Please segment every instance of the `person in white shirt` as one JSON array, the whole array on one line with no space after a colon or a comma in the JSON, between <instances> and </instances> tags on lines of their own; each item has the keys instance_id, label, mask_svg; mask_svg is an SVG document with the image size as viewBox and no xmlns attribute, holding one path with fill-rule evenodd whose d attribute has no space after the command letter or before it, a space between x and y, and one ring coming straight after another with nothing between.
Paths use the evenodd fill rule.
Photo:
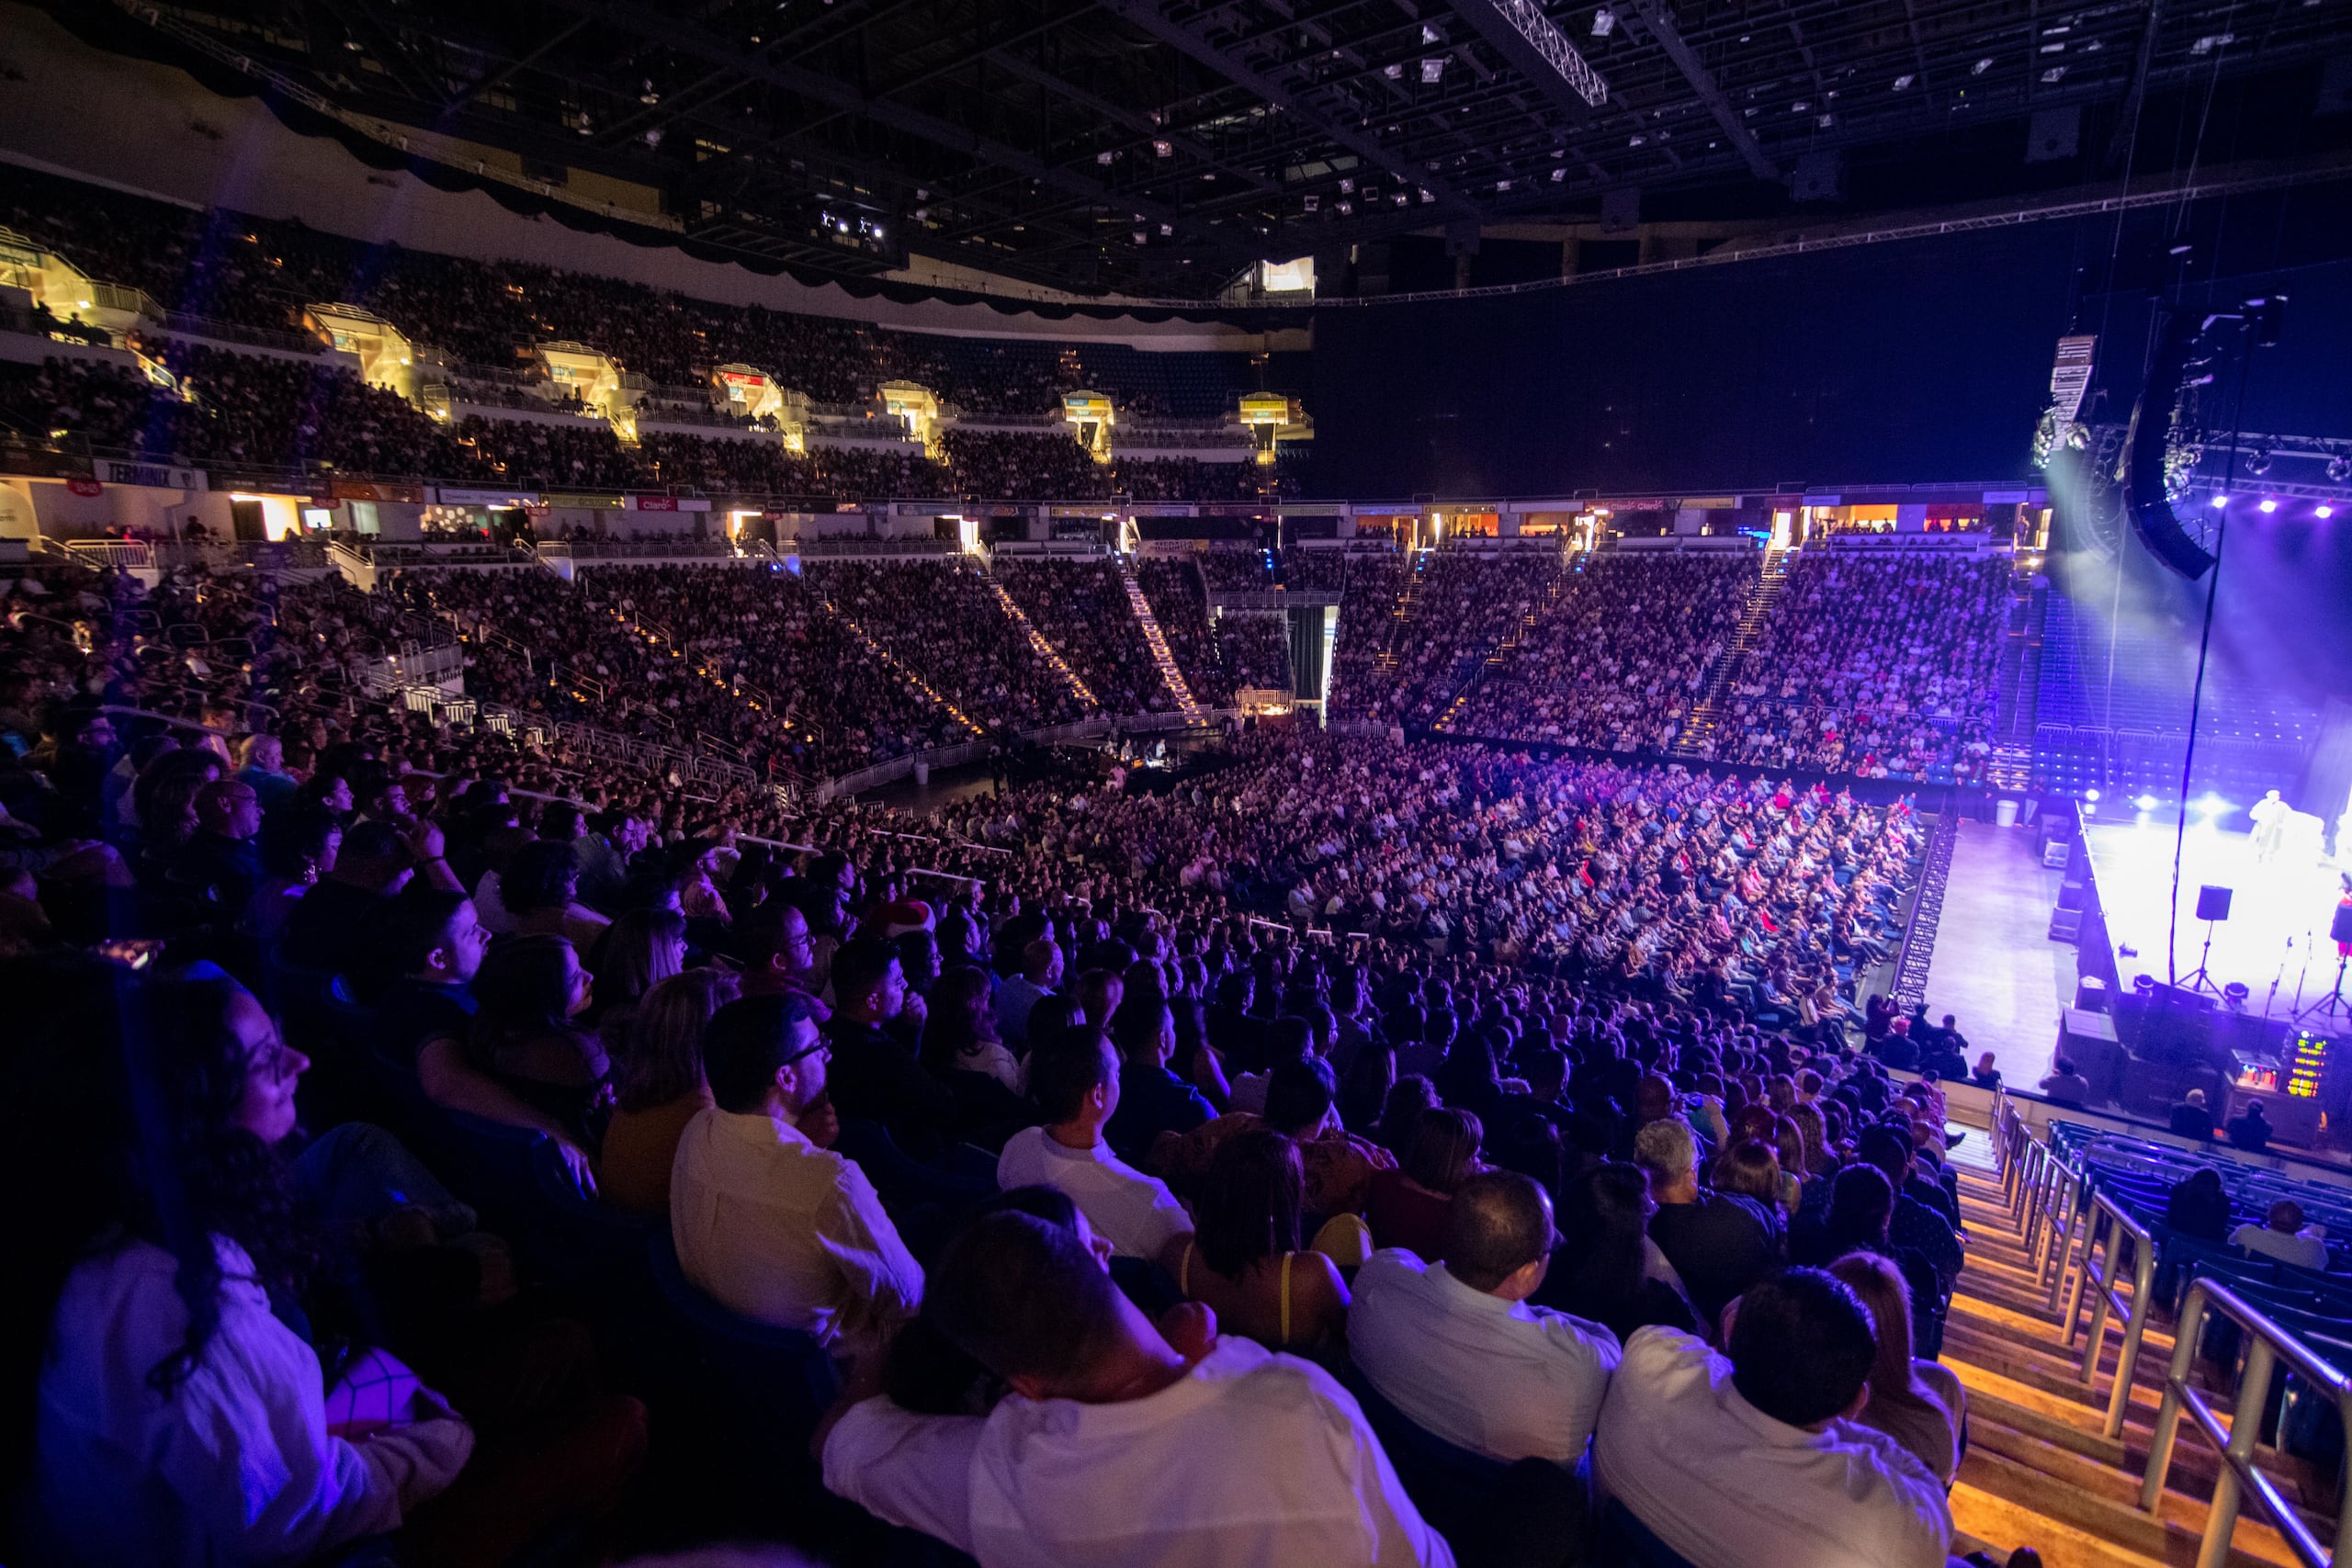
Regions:
<instances>
[{"instance_id":1,"label":"person in white shirt","mask_svg":"<svg viewBox=\"0 0 2352 1568\"><path fill-rule=\"evenodd\" d=\"M1101 1032L1078 1027L1030 1054L1028 1067L1030 1093L1047 1121L1045 1126L1025 1129L1007 1140L998 1163L997 1180L1003 1190L1040 1183L1065 1191L1086 1215L1092 1228L1122 1256L1158 1259L1171 1239L1193 1230L1192 1220L1163 1182L1128 1167L1110 1151L1102 1130L1118 1106L1121 1061Z\"/></svg>"},{"instance_id":2,"label":"person in white shirt","mask_svg":"<svg viewBox=\"0 0 2352 1568\"><path fill-rule=\"evenodd\" d=\"M732 1311L778 1326L804 1330L854 1360L870 1353L921 1304L924 1278L860 1168L827 1147L837 1126L825 1096L829 1050L799 996L764 996L730 1002L714 1015L705 1039L705 1068L715 1103L687 1122L673 1164L670 1213L678 1261L688 1280Z\"/></svg>"},{"instance_id":3,"label":"person in white shirt","mask_svg":"<svg viewBox=\"0 0 2352 1568\"><path fill-rule=\"evenodd\" d=\"M2308 1269L2325 1270L2329 1260L2324 1227L2304 1228L2304 1213L2293 1201L2282 1200L2270 1206L2265 1226L2247 1224L2238 1227L2230 1237L2231 1244L2252 1253Z\"/></svg>"},{"instance_id":4,"label":"person in white shirt","mask_svg":"<svg viewBox=\"0 0 2352 1568\"><path fill-rule=\"evenodd\" d=\"M1457 1189L1448 1219L1446 1262L1431 1264L1401 1248L1375 1252L1358 1272L1347 1326L1351 1356L1375 1389L1415 1423L1448 1442L1505 1462L1538 1456L1572 1468L1581 1461L1622 1350L1614 1334L1598 1325L1527 1303L1545 1278L1555 1236L1552 1203L1537 1182L1517 1172L1486 1171Z\"/></svg>"},{"instance_id":5,"label":"person in white shirt","mask_svg":"<svg viewBox=\"0 0 2352 1568\"><path fill-rule=\"evenodd\" d=\"M1075 1232L1024 1213L987 1215L950 1244L940 1261L924 1319L1012 1389L987 1416L918 1416L879 1397L848 1407L821 1439L826 1486L889 1521L926 1531L994 1568L1112 1568L1212 1563L1312 1564L1318 1568L1451 1567L1452 1550L1421 1518L1355 1402L1321 1368L1237 1338L1172 1346L1112 1283Z\"/></svg>"},{"instance_id":6,"label":"person in white shirt","mask_svg":"<svg viewBox=\"0 0 2352 1568\"><path fill-rule=\"evenodd\" d=\"M1691 1335L1651 1325L1634 1334L1611 1382L1593 1441L1594 1478L1603 1494L1694 1568L1945 1568L1953 1524L1942 1486L1920 1461L1893 1438L1857 1424L1876 1352L1872 1319L1849 1288L1820 1269L1790 1268L1755 1285L1731 1308L1727 1359Z\"/></svg>"},{"instance_id":7,"label":"person in white shirt","mask_svg":"<svg viewBox=\"0 0 2352 1568\"><path fill-rule=\"evenodd\" d=\"M1026 1043L1028 1018L1036 1002L1051 993L1061 981L1064 962L1058 947L1050 938L1040 937L1027 943L1023 952L1023 973L999 986L995 1002L999 1038L1010 1044L1019 1045Z\"/></svg>"},{"instance_id":8,"label":"person in white shirt","mask_svg":"<svg viewBox=\"0 0 2352 1568\"><path fill-rule=\"evenodd\" d=\"M231 981L144 982L130 999L109 980L62 968L16 975L15 1100L6 1109L6 1145L15 1173L62 1184L40 1224L17 1225L12 1294L29 1311L8 1352L24 1395L9 1440L26 1467L13 1520L24 1561L108 1568L196 1568L198 1564L300 1562L403 1526L457 1479L473 1452L474 1429L412 1376L382 1380L373 1420L355 1421L351 1383L329 1384L315 1349L272 1314L268 1286L298 1286L302 1239L286 1224L289 1179L277 1150L296 1129L296 1086L309 1061L285 1044L261 1005Z\"/></svg>"}]
</instances>

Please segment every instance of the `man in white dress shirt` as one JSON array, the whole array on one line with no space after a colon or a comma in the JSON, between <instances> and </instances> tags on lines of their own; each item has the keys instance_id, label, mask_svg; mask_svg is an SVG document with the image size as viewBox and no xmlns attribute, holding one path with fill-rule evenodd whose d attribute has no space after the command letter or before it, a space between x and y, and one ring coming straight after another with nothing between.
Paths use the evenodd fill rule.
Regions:
<instances>
[{"instance_id":1,"label":"man in white dress shirt","mask_svg":"<svg viewBox=\"0 0 2352 1568\"><path fill-rule=\"evenodd\" d=\"M1045 1126L1025 1129L1006 1141L996 1175L1001 1190L1044 1184L1062 1190L1078 1205L1097 1235L1108 1240L1117 1255L1152 1259L1160 1258L1169 1241L1193 1229L1190 1217L1163 1183L1127 1166L1111 1152L1102 1131L1119 1104L1120 1058L1101 1032L1080 1027L1030 1053L1028 1082L1031 1095L1047 1120Z\"/></svg>"},{"instance_id":2,"label":"man in white dress shirt","mask_svg":"<svg viewBox=\"0 0 2352 1568\"><path fill-rule=\"evenodd\" d=\"M974 1556L987 1568L1260 1563L1339 1568L1452 1567L1452 1550L1421 1518L1354 1401L1322 1369L1235 1337L1179 1350L1116 1289L1074 1232L1024 1213L987 1215L953 1242L937 1264L927 1316L945 1337L1001 1378L1012 1391L985 1417L916 1416L879 1397L851 1406L822 1438L826 1486L890 1521L923 1530Z\"/></svg>"},{"instance_id":3,"label":"man in white dress shirt","mask_svg":"<svg viewBox=\"0 0 2352 1568\"><path fill-rule=\"evenodd\" d=\"M1891 1438L1852 1421L1864 1404L1875 1344L1870 1314L1848 1286L1820 1269L1790 1268L1749 1289L1734 1306L1727 1359L1690 1335L1652 1325L1629 1340L1600 1415L1594 1444L1594 1478L1603 1493L1695 1568L1946 1568L1952 1522L1942 1486L1918 1460Z\"/></svg>"},{"instance_id":4,"label":"man in white dress shirt","mask_svg":"<svg viewBox=\"0 0 2352 1568\"><path fill-rule=\"evenodd\" d=\"M824 1112L829 1051L802 998L767 995L733 1001L715 1014L705 1036L706 1074L716 1104L695 1116L682 1134L672 1171L671 1220L679 1264L688 1280L734 1312L779 1326L804 1330L854 1359L870 1353L921 1304L924 1278L858 1165L812 1141L811 1131L830 1141L831 1117Z\"/></svg>"},{"instance_id":5,"label":"man in white dress shirt","mask_svg":"<svg viewBox=\"0 0 2352 1568\"><path fill-rule=\"evenodd\" d=\"M1555 1235L1552 1203L1537 1182L1517 1172L1491 1171L1474 1176L1457 1190L1449 1216L1445 1263L1429 1264L1404 1249L1376 1251L1358 1272L1347 1327L1351 1356L1373 1386L1413 1422L1447 1441L1507 1463L1536 1456L1573 1468L1582 1460L1621 1352L1616 1337L1600 1325L1526 1303L1545 1278Z\"/></svg>"}]
</instances>

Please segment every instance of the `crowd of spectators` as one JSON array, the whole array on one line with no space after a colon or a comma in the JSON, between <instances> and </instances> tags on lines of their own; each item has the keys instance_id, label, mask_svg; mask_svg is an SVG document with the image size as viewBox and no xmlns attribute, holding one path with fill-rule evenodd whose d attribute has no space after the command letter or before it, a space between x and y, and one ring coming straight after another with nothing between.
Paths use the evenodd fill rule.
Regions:
<instances>
[{"instance_id":1,"label":"crowd of spectators","mask_svg":"<svg viewBox=\"0 0 2352 1568\"><path fill-rule=\"evenodd\" d=\"M1939 766L1962 781L1982 777L1988 764L1997 702L1996 676L2006 623L2009 564L2006 558L1902 553L1889 558L1832 551L1804 554L1792 567L1764 637L1735 677L1724 758L1734 761L1884 777L1923 777Z\"/></svg>"},{"instance_id":2,"label":"crowd of spectators","mask_svg":"<svg viewBox=\"0 0 2352 1568\"><path fill-rule=\"evenodd\" d=\"M1340 627L1343 647L1351 632L1376 632L1385 637L1376 675L1368 671L1365 648L1347 652L1339 665L1350 676L1343 703L1335 671L1334 709L1351 716L1421 727L1430 723L1474 669L1510 637L1523 636L1529 625L1565 591L1560 558L1555 551L1536 550L1489 555L1464 547L1424 555L1400 571L1400 595L1390 604L1408 612L1394 626L1381 626L1370 604L1362 604L1356 625ZM1351 563L1342 620L1359 595L1354 584L1359 569Z\"/></svg>"},{"instance_id":3,"label":"crowd of spectators","mask_svg":"<svg viewBox=\"0 0 2352 1568\"><path fill-rule=\"evenodd\" d=\"M939 691L978 726L999 731L1014 731L1081 718L1087 711L1064 677L1041 655L977 568L960 560L946 562L813 561L805 568L810 590Z\"/></svg>"},{"instance_id":4,"label":"crowd of spectators","mask_svg":"<svg viewBox=\"0 0 2352 1568\"><path fill-rule=\"evenodd\" d=\"M1174 377L1225 385L1222 413L1250 381L1245 355L1216 354L1136 355L1091 351L1085 344L952 338L891 330L858 321L710 301L633 283L511 261L486 262L351 241L303 226L222 209L194 210L20 169L11 169L6 222L36 243L53 249L96 279L143 289L168 309L224 322L296 333L307 305L335 302L364 308L461 364L512 371L543 341L581 342L662 385L700 386L713 367L734 362L757 366L821 404L854 404L873 398L881 383L910 379L968 412L1032 415L1057 410L1067 390L1107 392L1131 416L1173 412Z\"/></svg>"},{"instance_id":5,"label":"crowd of spectators","mask_svg":"<svg viewBox=\"0 0 2352 1568\"><path fill-rule=\"evenodd\" d=\"M1035 628L1056 647L1091 692L1098 707L1114 715L1171 712L1176 704L1133 614L1119 568L1108 558L1026 559L1005 556L996 562L996 577Z\"/></svg>"},{"instance_id":6,"label":"crowd of spectators","mask_svg":"<svg viewBox=\"0 0 2352 1568\"><path fill-rule=\"evenodd\" d=\"M1287 620L1282 615L1235 612L1221 615L1215 626L1220 663L1236 688L1291 691L1292 676Z\"/></svg>"},{"instance_id":7,"label":"crowd of spectators","mask_svg":"<svg viewBox=\"0 0 2352 1568\"><path fill-rule=\"evenodd\" d=\"M1716 664L1729 648L1758 570L1752 553L1730 556L1635 553L1601 554L1574 569L1502 665L1489 670L1449 725L1458 734L1553 742L1614 751L1664 751L1672 744Z\"/></svg>"},{"instance_id":8,"label":"crowd of spectators","mask_svg":"<svg viewBox=\"0 0 2352 1568\"><path fill-rule=\"evenodd\" d=\"M1151 557L1137 560L1135 572L1169 648L1196 704L1216 709L1230 705L1236 683L1226 666L1221 643L1212 628L1202 577L1193 558Z\"/></svg>"},{"instance_id":9,"label":"crowd of spectators","mask_svg":"<svg viewBox=\"0 0 2352 1568\"><path fill-rule=\"evenodd\" d=\"M647 430L634 446L582 409L574 419L500 418L469 412L453 425L438 423L404 400L340 367L175 342L151 344L174 383L167 387L130 366L54 357L39 366L0 365L0 423L37 436L77 436L99 452L230 468L300 472L324 467L350 475L582 491L691 487L704 491L826 501L933 497L1187 500L1255 499L1261 493L1258 468L1170 458L1095 463L1068 435L947 432L944 464L921 453L816 441L797 454L771 435L749 438ZM461 400L545 415L552 405L521 387L468 390Z\"/></svg>"},{"instance_id":10,"label":"crowd of spectators","mask_svg":"<svg viewBox=\"0 0 2352 1568\"><path fill-rule=\"evenodd\" d=\"M1257 548L1214 548L1193 558L1206 588L1216 592L1261 592L1276 587L1274 573L1276 558L1270 551Z\"/></svg>"},{"instance_id":11,"label":"crowd of spectators","mask_svg":"<svg viewBox=\"0 0 2352 1568\"><path fill-rule=\"evenodd\" d=\"M54 356L39 365L0 364L0 423L36 436L66 435L85 438L94 448L153 460L179 459L214 467L295 469L314 463L354 473L476 479L492 474L472 448L398 396L367 385L346 369L175 344L161 346L159 361L177 381L168 389L132 367Z\"/></svg>"},{"instance_id":12,"label":"crowd of spectators","mask_svg":"<svg viewBox=\"0 0 2352 1568\"><path fill-rule=\"evenodd\" d=\"M1394 644L1402 633L1403 596L1412 577L1412 566L1402 554L1392 552L1285 552L1285 576L1297 571L1307 580L1298 585L1341 592L1327 705L1330 716L1357 722L1377 720L1394 724L1393 709L1386 702Z\"/></svg>"},{"instance_id":13,"label":"crowd of spectators","mask_svg":"<svg viewBox=\"0 0 2352 1568\"><path fill-rule=\"evenodd\" d=\"M8 1286L38 1330L9 1362L12 1527L37 1562L307 1554L381 1534L400 1561L502 1561L554 1525L609 1546L696 1540L711 1520L660 1492L727 1476L764 1496L786 1473L733 1452L801 1419L831 1493L999 1564L1060 1544L1114 1560L1453 1561L1480 1526L1442 1539L1338 1374L1441 1438L1542 1481L1495 1525L1538 1531L1564 1562L1595 1531L1576 1477L1587 1456L1621 1509L1693 1564L1852 1561L1933 1568L1947 1551L1965 1395L1931 1359L1963 1247L1935 1085L1896 1087L1831 1029L1763 1026L1736 1005L1570 966L1519 968L1418 937L1351 947L1234 916L1280 894L1277 867L1430 844L1542 796L1623 802L1638 783L1422 748L1263 738L1189 796L1039 787L926 826L990 834L990 879L909 888L905 863L853 811L804 825L820 848L787 857L730 837L668 836L628 809L522 799L495 773L429 777L357 735L290 755L91 727L87 699L16 664L39 745L8 776L51 862L12 880L13 1096L5 1130L24 1266ZM717 1314L793 1336L848 1381L820 1421L709 1398L747 1366L684 1371L647 1348ZM883 1540L859 1516L782 1510L775 1528L860 1560ZM1705 784L1679 799L1745 829L1779 807L1758 790ZM72 950L120 914L147 945L141 972ZM684 1328L615 1314L662 1290L699 1300ZM577 1192L500 1178L516 1139ZM678 1282L658 1287L638 1270L663 1217ZM1852 802L1810 796L1786 812L1859 828ZM126 739L149 759L109 803L110 758ZM93 1396L168 1365L160 1400ZM302 1000L314 975L349 998L328 1017ZM583 1234L636 1239L581 1258ZM989 1507L961 1480L995 1475Z\"/></svg>"},{"instance_id":14,"label":"crowd of spectators","mask_svg":"<svg viewBox=\"0 0 2352 1568\"><path fill-rule=\"evenodd\" d=\"M830 1491L982 1560L1452 1562L1488 1530L1541 1530L1551 1560L1572 1561L1595 1530L1638 1529L1700 1568L1839 1562L1937 1568L1949 1550L1965 1395L1932 1360L1964 1247L1934 1080L1898 1089L1843 1029L1920 848L1908 804L1611 764L1544 765L1480 750L1268 730L1169 791L1047 779L913 818L843 802L763 822L614 771L567 779L379 707L295 704L304 680L398 632L411 597L176 577L157 591L45 564L0 631L0 799L17 824L0 875L0 954L15 1005L6 1112L20 1338L10 1357L6 1550L31 1562L296 1560L381 1534L399 1562L498 1562L560 1526L586 1555L707 1538L707 1488L732 1483L766 1525L847 1560L885 1560L865 1514L806 1506L789 1479L812 1439ZM601 570L585 587L627 640L711 663L681 626L697 604L751 624L770 573ZM1374 1398L1432 1436L1523 1472L1481 1523L1393 1465L1361 1402ZM754 1325L795 1339L840 1399L820 1416L716 1394L753 1368ZM206 682L200 732L135 716L167 681ZM432 605L571 643L580 628L496 601ZM1588 1457L1621 1519L1593 1522L1577 1477ZM716 1365L630 1351L697 1334ZM199 650L240 636L253 645L232 676ZM630 1304L697 1302L656 1329Z\"/></svg>"}]
</instances>

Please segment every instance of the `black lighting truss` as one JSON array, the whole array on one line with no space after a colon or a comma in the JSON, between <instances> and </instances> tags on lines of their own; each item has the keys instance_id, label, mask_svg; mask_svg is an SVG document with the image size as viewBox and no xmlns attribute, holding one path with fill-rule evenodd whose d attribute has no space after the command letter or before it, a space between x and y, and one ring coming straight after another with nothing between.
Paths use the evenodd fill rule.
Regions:
<instances>
[{"instance_id":1,"label":"black lighting truss","mask_svg":"<svg viewBox=\"0 0 2352 1568\"><path fill-rule=\"evenodd\" d=\"M1501 223L1592 219L1605 193L1640 191L1645 212L1702 219L1764 218L1788 209L1800 165L1837 158L1849 206L1888 209L2046 189L2023 157L2024 126L2042 115L2068 128L2077 183L2172 166L2194 141L2166 134L2135 155L2130 130L2157 118L2193 129L2208 92L2233 85L2281 118L2309 118L2337 7L2290 0L2122 0L2071 6L2042 0L1628 0L1571 6L1529 0L212 0L187 9L150 0L51 0L62 18L109 11L117 28L210 41L355 111L514 151L532 167L583 171L655 189L670 220L697 239L790 263L872 275L902 264L908 250L1053 287L1209 299L1251 260L1307 254L1338 259L1361 243L1414 231L1464 236Z\"/></svg>"}]
</instances>

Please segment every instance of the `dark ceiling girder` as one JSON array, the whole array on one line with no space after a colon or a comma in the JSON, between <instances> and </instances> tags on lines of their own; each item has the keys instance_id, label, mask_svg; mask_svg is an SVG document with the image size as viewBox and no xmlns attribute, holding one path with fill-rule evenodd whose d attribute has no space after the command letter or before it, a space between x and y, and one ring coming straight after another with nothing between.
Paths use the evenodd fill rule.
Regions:
<instances>
[{"instance_id":1,"label":"dark ceiling girder","mask_svg":"<svg viewBox=\"0 0 2352 1568\"><path fill-rule=\"evenodd\" d=\"M1162 14L1156 0L1096 0L1099 5L1159 41L1195 60L1398 179L1432 193L1452 216L1477 217L1481 209L1450 183L1384 146L1377 139L1345 126L1300 101L1279 82L1229 54Z\"/></svg>"},{"instance_id":2,"label":"dark ceiling girder","mask_svg":"<svg viewBox=\"0 0 2352 1568\"><path fill-rule=\"evenodd\" d=\"M1008 73L1092 110L1144 136L1168 141L1172 149L1240 179L1260 192L1281 195L1281 186L1243 165L1227 160L1193 137L1155 127L1148 115L1121 106L1095 95L1013 53L1001 50L990 52L991 62Z\"/></svg>"},{"instance_id":3,"label":"dark ceiling girder","mask_svg":"<svg viewBox=\"0 0 2352 1568\"><path fill-rule=\"evenodd\" d=\"M1069 18L1066 16L1057 16L965 52L876 89L873 96L877 99L891 97L934 80L991 60L998 51L1023 43L1065 26ZM845 116L838 113L812 123L807 130L814 132Z\"/></svg>"},{"instance_id":4,"label":"dark ceiling girder","mask_svg":"<svg viewBox=\"0 0 2352 1568\"><path fill-rule=\"evenodd\" d=\"M1047 164L1023 151L981 136L931 115L874 96L833 77L793 64L746 59L741 50L698 28L622 0L551 0L559 8L587 16L663 46L676 53L729 66L763 82L986 163L992 163L1124 211L1142 210L1160 221L1182 222L1185 216L1176 209L1111 186L1091 177Z\"/></svg>"},{"instance_id":5,"label":"dark ceiling girder","mask_svg":"<svg viewBox=\"0 0 2352 1568\"><path fill-rule=\"evenodd\" d=\"M320 0L327 14L343 23L367 47L368 54L411 95L426 103L438 101L447 89L447 84L431 83L421 63L413 59L393 28L377 16L366 0Z\"/></svg>"},{"instance_id":6,"label":"dark ceiling girder","mask_svg":"<svg viewBox=\"0 0 2352 1568\"><path fill-rule=\"evenodd\" d=\"M493 73L486 74L448 99L442 109L445 115L454 113L481 95L496 90L518 73L558 48L588 24L589 18L580 17L546 38L528 52Z\"/></svg>"},{"instance_id":7,"label":"dark ceiling girder","mask_svg":"<svg viewBox=\"0 0 2352 1568\"><path fill-rule=\"evenodd\" d=\"M1741 116L1718 85L1711 73L1681 36L1665 0L1634 0L1634 9L1700 100L1758 179L1776 182L1781 175Z\"/></svg>"},{"instance_id":8,"label":"dark ceiling girder","mask_svg":"<svg viewBox=\"0 0 2352 1568\"><path fill-rule=\"evenodd\" d=\"M1493 0L1452 0L1452 9L1486 42L1574 125L1582 127L1590 120L1597 109L1538 50ZM1577 55L1576 63L1589 71L1589 65ZM1539 17L1538 27L1548 24L1548 18Z\"/></svg>"}]
</instances>

